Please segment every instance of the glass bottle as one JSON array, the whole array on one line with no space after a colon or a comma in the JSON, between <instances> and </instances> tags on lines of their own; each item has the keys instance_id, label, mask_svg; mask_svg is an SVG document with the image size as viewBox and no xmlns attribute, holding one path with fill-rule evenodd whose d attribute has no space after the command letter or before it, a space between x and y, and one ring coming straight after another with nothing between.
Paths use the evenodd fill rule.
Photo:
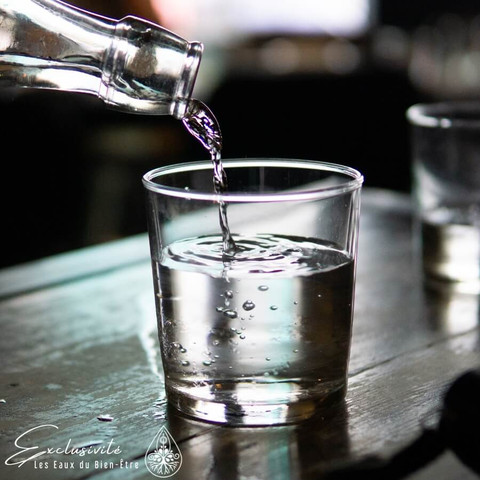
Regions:
<instances>
[{"instance_id":1,"label":"glass bottle","mask_svg":"<svg viewBox=\"0 0 480 480\"><path fill-rule=\"evenodd\" d=\"M51 89L96 95L113 108L132 113L159 115L169 114L179 119L184 116L191 96L203 49L202 44L195 42L189 43L175 34L155 24L139 18L128 16L118 21L91 13L57 0L0 0L0 86L10 86Z\"/></svg>"}]
</instances>

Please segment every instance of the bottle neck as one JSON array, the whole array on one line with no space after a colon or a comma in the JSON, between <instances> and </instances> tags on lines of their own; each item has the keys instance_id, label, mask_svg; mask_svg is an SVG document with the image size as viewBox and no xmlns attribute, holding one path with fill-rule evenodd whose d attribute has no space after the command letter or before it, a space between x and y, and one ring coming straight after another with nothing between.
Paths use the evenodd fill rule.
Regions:
<instances>
[{"instance_id":1,"label":"bottle neck","mask_svg":"<svg viewBox=\"0 0 480 480\"><path fill-rule=\"evenodd\" d=\"M125 112L155 115L170 114L179 119L184 116L194 85L204 46L196 42L189 43L173 33L154 24L132 16L128 16L117 22L111 44L106 52L102 69L102 79L99 95L106 103Z\"/></svg>"}]
</instances>

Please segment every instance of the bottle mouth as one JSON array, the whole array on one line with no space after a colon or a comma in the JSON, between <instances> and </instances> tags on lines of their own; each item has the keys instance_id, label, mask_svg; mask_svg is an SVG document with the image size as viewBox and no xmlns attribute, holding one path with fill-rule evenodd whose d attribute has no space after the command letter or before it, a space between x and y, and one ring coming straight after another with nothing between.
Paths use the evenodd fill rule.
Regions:
<instances>
[{"instance_id":1,"label":"bottle mouth","mask_svg":"<svg viewBox=\"0 0 480 480\"><path fill-rule=\"evenodd\" d=\"M203 44L196 42L188 43L188 48L186 54L186 59L175 94L171 109L171 115L177 119L181 119L185 116L195 83L203 51Z\"/></svg>"}]
</instances>

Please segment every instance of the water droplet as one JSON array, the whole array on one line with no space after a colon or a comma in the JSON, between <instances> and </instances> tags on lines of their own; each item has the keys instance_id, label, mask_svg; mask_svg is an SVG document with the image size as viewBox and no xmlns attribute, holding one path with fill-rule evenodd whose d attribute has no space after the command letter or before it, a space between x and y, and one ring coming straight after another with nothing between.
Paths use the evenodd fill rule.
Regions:
<instances>
[{"instance_id":1,"label":"water droplet","mask_svg":"<svg viewBox=\"0 0 480 480\"><path fill-rule=\"evenodd\" d=\"M188 351L186 349L182 347L181 349L180 347L180 351L181 353L185 353Z\"/></svg>"},{"instance_id":2,"label":"water droplet","mask_svg":"<svg viewBox=\"0 0 480 480\"><path fill-rule=\"evenodd\" d=\"M204 366L209 366L213 363L210 361L204 361L202 362Z\"/></svg>"},{"instance_id":3,"label":"water droplet","mask_svg":"<svg viewBox=\"0 0 480 480\"><path fill-rule=\"evenodd\" d=\"M182 366L189 366L190 364L190 362L186 360L183 360L181 363Z\"/></svg>"},{"instance_id":4,"label":"water droplet","mask_svg":"<svg viewBox=\"0 0 480 480\"><path fill-rule=\"evenodd\" d=\"M271 305L273 306L270 306L270 310L274 310L273 311L278 309L279 308L275 305Z\"/></svg>"},{"instance_id":5,"label":"water droplet","mask_svg":"<svg viewBox=\"0 0 480 480\"><path fill-rule=\"evenodd\" d=\"M220 343L221 342L217 339L213 339L215 340L212 340L212 345L214 346L218 346Z\"/></svg>"},{"instance_id":6,"label":"water droplet","mask_svg":"<svg viewBox=\"0 0 480 480\"><path fill-rule=\"evenodd\" d=\"M298 353L298 349L294 349L293 352L294 353Z\"/></svg>"},{"instance_id":7,"label":"water droplet","mask_svg":"<svg viewBox=\"0 0 480 480\"><path fill-rule=\"evenodd\" d=\"M298 305L298 301L294 301L293 303L294 305Z\"/></svg>"},{"instance_id":8,"label":"water droplet","mask_svg":"<svg viewBox=\"0 0 480 480\"><path fill-rule=\"evenodd\" d=\"M0 399L0 403L5 404L7 403L5 399Z\"/></svg>"},{"instance_id":9,"label":"water droplet","mask_svg":"<svg viewBox=\"0 0 480 480\"><path fill-rule=\"evenodd\" d=\"M259 291L267 291L269 289L268 286L264 285L260 285L258 288Z\"/></svg>"},{"instance_id":10,"label":"water droplet","mask_svg":"<svg viewBox=\"0 0 480 480\"><path fill-rule=\"evenodd\" d=\"M153 417L158 420L164 420L166 418L167 414L167 412L163 411L158 411L153 414Z\"/></svg>"},{"instance_id":11,"label":"water droplet","mask_svg":"<svg viewBox=\"0 0 480 480\"><path fill-rule=\"evenodd\" d=\"M242 307L245 311L249 311L254 309L255 308L255 304L250 300L248 300L243 303Z\"/></svg>"},{"instance_id":12,"label":"water droplet","mask_svg":"<svg viewBox=\"0 0 480 480\"><path fill-rule=\"evenodd\" d=\"M45 385L45 388L48 390L58 390L64 388L61 385L52 383L50 384Z\"/></svg>"},{"instance_id":13,"label":"water droplet","mask_svg":"<svg viewBox=\"0 0 480 480\"><path fill-rule=\"evenodd\" d=\"M266 357L265 359L266 361L270 361L272 359L270 357Z\"/></svg>"},{"instance_id":14,"label":"water droplet","mask_svg":"<svg viewBox=\"0 0 480 480\"><path fill-rule=\"evenodd\" d=\"M225 297L230 299L233 298L233 291L231 290L226 290L224 293Z\"/></svg>"},{"instance_id":15,"label":"water droplet","mask_svg":"<svg viewBox=\"0 0 480 480\"><path fill-rule=\"evenodd\" d=\"M216 311L220 313L222 313L224 311L224 307L222 307L218 306L217 308L216 306Z\"/></svg>"},{"instance_id":16,"label":"water droplet","mask_svg":"<svg viewBox=\"0 0 480 480\"><path fill-rule=\"evenodd\" d=\"M161 397L157 399L154 404L155 407L161 407L167 404L167 399L165 397Z\"/></svg>"},{"instance_id":17,"label":"water droplet","mask_svg":"<svg viewBox=\"0 0 480 480\"><path fill-rule=\"evenodd\" d=\"M244 339L247 337L243 334L239 336L240 339Z\"/></svg>"},{"instance_id":18,"label":"water droplet","mask_svg":"<svg viewBox=\"0 0 480 480\"><path fill-rule=\"evenodd\" d=\"M233 319L237 318L237 312L235 310L231 310L229 309L224 311L223 310L223 315L229 318Z\"/></svg>"},{"instance_id":19,"label":"water droplet","mask_svg":"<svg viewBox=\"0 0 480 480\"><path fill-rule=\"evenodd\" d=\"M269 372L265 372L264 375L265 377L270 376L270 373Z\"/></svg>"},{"instance_id":20,"label":"water droplet","mask_svg":"<svg viewBox=\"0 0 480 480\"><path fill-rule=\"evenodd\" d=\"M112 416L108 415L101 415L97 416L97 418L99 421L106 422L110 422L114 420L114 418Z\"/></svg>"}]
</instances>

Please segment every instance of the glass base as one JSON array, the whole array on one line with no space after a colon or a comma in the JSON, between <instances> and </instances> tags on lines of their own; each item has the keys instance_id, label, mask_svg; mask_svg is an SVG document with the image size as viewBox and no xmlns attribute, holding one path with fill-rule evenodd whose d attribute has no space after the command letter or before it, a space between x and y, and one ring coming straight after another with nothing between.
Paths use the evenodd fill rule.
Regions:
<instances>
[{"instance_id":1,"label":"glass base","mask_svg":"<svg viewBox=\"0 0 480 480\"><path fill-rule=\"evenodd\" d=\"M421 225L422 231L422 243L423 267L426 285L435 289L459 293L474 294L480 293L480 228L475 225L448 223L441 223L424 220ZM456 213L446 209L446 213L453 215ZM445 213L443 209L435 213Z\"/></svg>"},{"instance_id":2,"label":"glass base","mask_svg":"<svg viewBox=\"0 0 480 480\"><path fill-rule=\"evenodd\" d=\"M182 413L190 417L207 422L232 426L270 426L297 423L310 418L325 408L341 402L345 398L346 390L346 385L345 384L320 396L312 396L311 398L299 399L293 402L269 403L259 401L251 402L240 402L232 400L208 400L192 396L177 390L167 388L167 397L170 404Z\"/></svg>"}]
</instances>

